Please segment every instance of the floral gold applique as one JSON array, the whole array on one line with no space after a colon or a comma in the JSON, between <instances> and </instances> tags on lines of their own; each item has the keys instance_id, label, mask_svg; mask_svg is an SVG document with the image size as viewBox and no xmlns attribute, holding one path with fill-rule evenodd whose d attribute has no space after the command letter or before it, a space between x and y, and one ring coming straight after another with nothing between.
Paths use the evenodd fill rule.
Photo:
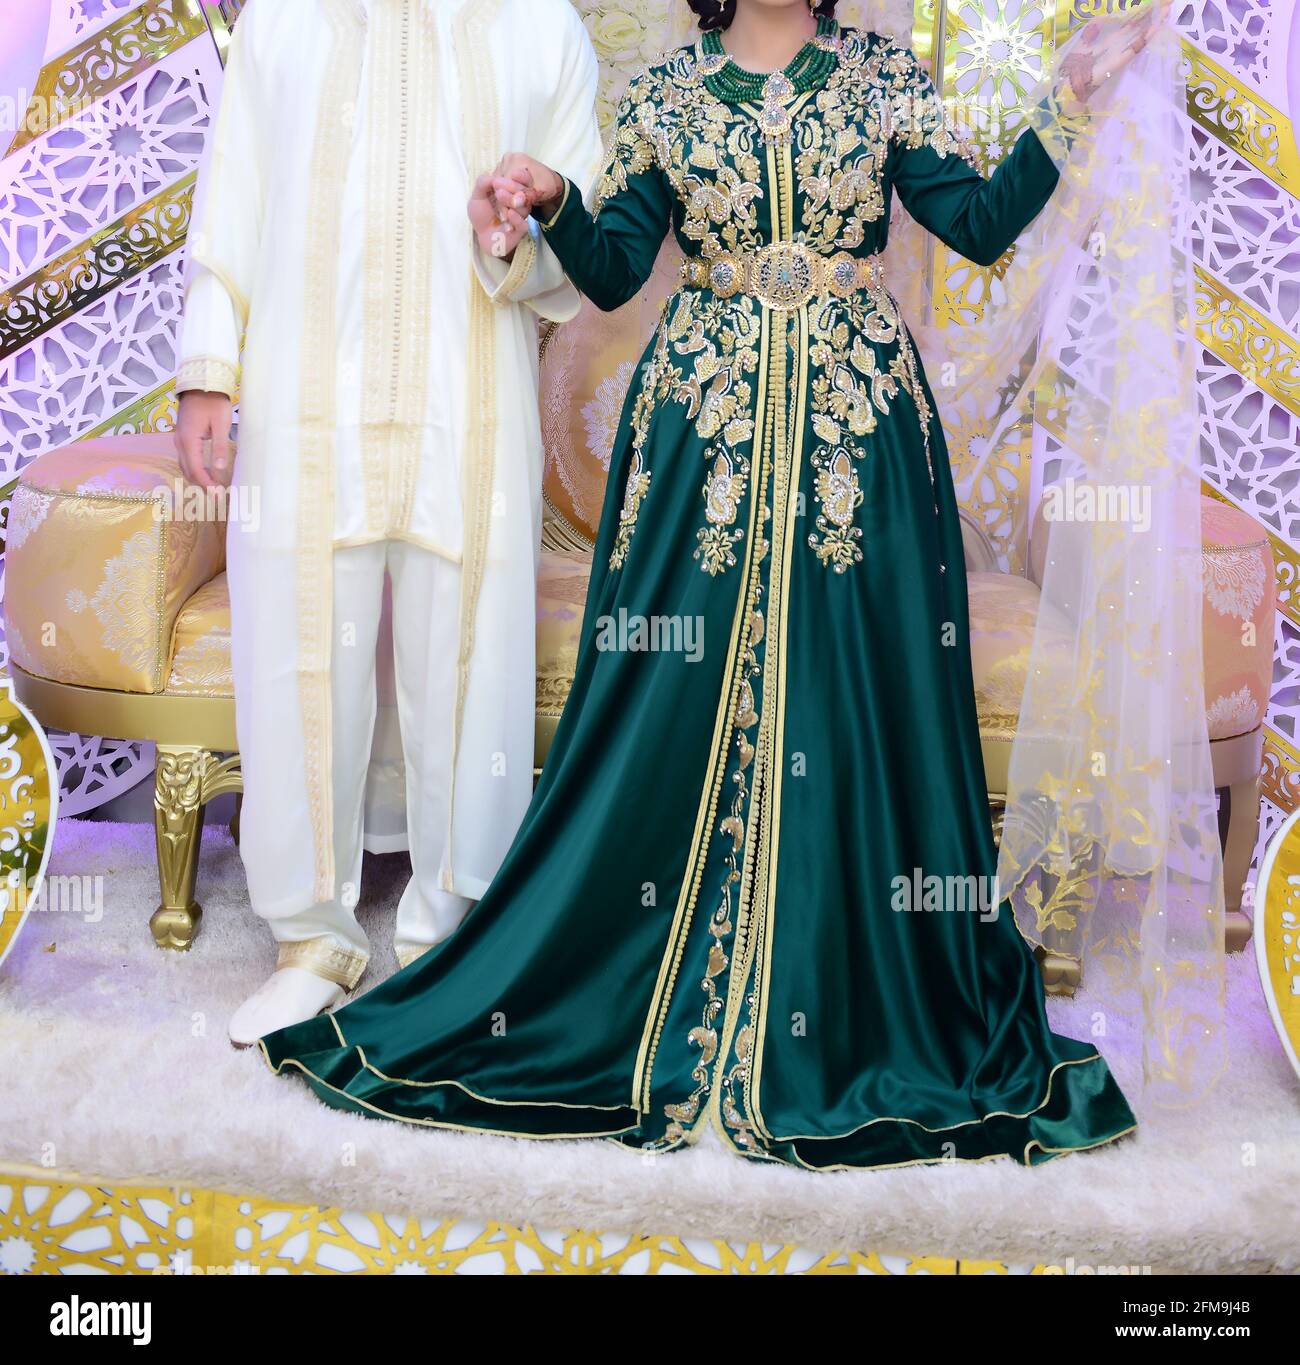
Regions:
<instances>
[{"instance_id":1,"label":"floral gold applique","mask_svg":"<svg viewBox=\"0 0 1300 1365\"><path fill-rule=\"evenodd\" d=\"M633 455L625 490L614 547L609 560L611 570L621 569L626 560L641 504L650 486L651 474L643 465L641 452L637 450Z\"/></svg>"}]
</instances>

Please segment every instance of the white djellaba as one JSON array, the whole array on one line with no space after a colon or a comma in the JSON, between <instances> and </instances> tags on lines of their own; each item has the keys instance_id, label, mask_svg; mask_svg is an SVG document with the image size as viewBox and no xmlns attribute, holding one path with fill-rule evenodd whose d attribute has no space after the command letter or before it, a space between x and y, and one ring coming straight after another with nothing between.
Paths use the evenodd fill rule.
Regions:
<instances>
[{"instance_id":1,"label":"white djellaba","mask_svg":"<svg viewBox=\"0 0 1300 1365\"><path fill-rule=\"evenodd\" d=\"M355 917L362 844L377 851L410 847L415 872L399 910L398 943L412 954L444 935L491 880L528 805L533 774L536 562L541 525L542 450L537 417L537 321L572 317L580 299L537 232L505 263L480 252L466 216L471 187L510 147L526 147L585 187L601 170L596 60L577 12L564 0L249 0L235 28L219 113L195 211L179 388L240 394L237 482L260 490L258 524L231 524L228 540L237 718L245 782L240 844L254 909L269 921L281 948L280 971L231 1024L241 1044L329 1007L361 977L368 951ZM392 709L380 705L372 734L368 721L376 668L399 700L405 773ZM396 678L380 626L385 570L392 576ZM347 565L347 622L334 609Z\"/></svg>"}]
</instances>

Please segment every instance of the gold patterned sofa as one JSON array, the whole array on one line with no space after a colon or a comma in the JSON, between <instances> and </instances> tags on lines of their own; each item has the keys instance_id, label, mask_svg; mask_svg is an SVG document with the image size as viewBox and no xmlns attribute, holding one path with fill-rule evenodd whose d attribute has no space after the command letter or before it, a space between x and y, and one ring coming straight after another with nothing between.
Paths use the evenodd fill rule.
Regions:
<instances>
[{"instance_id":1,"label":"gold patterned sofa","mask_svg":"<svg viewBox=\"0 0 1300 1365\"><path fill-rule=\"evenodd\" d=\"M158 946L185 949L193 940L201 913L195 894L200 832L206 803L241 786L235 726L230 646L230 604L224 565L224 522L186 516L180 474L170 435L134 435L87 441L47 453L25 468L11 499L6 541L6 634L16 691L45 727L128 740L151 741L156 745L155 818L161 901L150 922ZM590 561L550 535L541 560L538 602L537 765L546 757L572 678Z\"/></svg>"},{"instance_id":2,"label":"gold patterned sofa","mask_svg":"<svg viewBox=\"0 0 1300 1365\"><path fill-rule=\"evenodd\" d=\"M230 661L230 614L221 523L172 516L179 472L169 435L142 435L90 441L48 453L27 467L13 496L8 527L6 611L11 667L19 696L46 727L156 744L155 811L161 902L150 923L160 947L188 948L201 912L194 895L201 823L206 802L240 788ZM1251 930L1240 903L1257 836L1263 715L1269 694L1275 607L1271 547L1249 516L1222 503L1203 499L1207 703L1216 785L1221 792L1230 947L1242 947ZM964 518L975 682L990 802L995 810L1006 794L1007 768L1039 598L1031 533L1030 571L1026 577L997 572L994 550L972 519ZM544 761L571 684L590 571L589 553L554 510L559 490L551 483L538 591L537 766ZM1044 964L1050 983L1067 992L1077 982L1073 963ZM1242 621L1252 622L1259 645L1247 646Z\"/></svg>"}]
</instances>

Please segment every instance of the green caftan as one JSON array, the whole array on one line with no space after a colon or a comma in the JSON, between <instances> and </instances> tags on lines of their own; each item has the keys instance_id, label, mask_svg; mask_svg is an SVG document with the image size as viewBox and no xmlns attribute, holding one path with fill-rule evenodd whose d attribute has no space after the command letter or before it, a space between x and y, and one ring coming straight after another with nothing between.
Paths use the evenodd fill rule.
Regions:
<instances>
[{"instance_id":1,"label":"green caftan","mask_svg":"<svg viewBox=\"0 0 1300 1365\"><path fill-rule=\"evenodd\" d=\"M603 1136L638 1149L671 1150L712 1127L740 1154L821 1169L1009 1156L1027 1164L1109 1141L1134 1128L1134 1117L1095 1047L1050 1032L1035 961L1007 905L978 896L996 871L971 675L961 533L941 427L917 352L886 288L855 264L883 248L894 193L924 226L974 262L993 263L1049 199L1058 175L1032 132L985 181L932 111L933 88L911 53L891 40L823 24L821 37L754 103L715 39L674 52L631 84L594 217L573 189L544 232L571 277L601 308L616 308L643 287L668 229L691 257L732 264L731 273L692 276L668 302L631 386L614 450L572 694L533 802L499 877L453 937L356 1003L263 1040L271 1066L296 1068L329 1105L409 1122L537 1137ZM809 257L839 258L836 274L810 276ZM802 243L800 251L754 254L773 243Z\"/></svg>"}]
</instances>

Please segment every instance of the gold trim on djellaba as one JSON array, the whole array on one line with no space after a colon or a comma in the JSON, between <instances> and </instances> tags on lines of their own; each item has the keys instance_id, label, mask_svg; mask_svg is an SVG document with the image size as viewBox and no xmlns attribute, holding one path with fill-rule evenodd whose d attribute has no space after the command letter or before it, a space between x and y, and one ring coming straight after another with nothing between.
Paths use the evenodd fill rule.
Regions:
<instances>
[{"instance_id":1,"label":"gold trim on djellaba","mask_svg":"<svg viewBox=\"0 0 1300 1365\"><path fill-rule=\"evenodd\" d=\"M335 435L336 431L337 289L341 239L339 205L343 198L352 143L348 113L359 86L364 50L360 17L350 0L326 0L325 11L331 31L330 53L320 96L311 166L312 195L304 257L303 353L301 371L297 539L298 671L306 789L314 842L314 898L322 903L334 899L335 866L333 842L331 657L333 626L333 545Z\"/></svg>"},{"instance_id":2,"label":"gold trim on djellaba","mask_svg":"<svg viewBox=\"0 0 1300 1365\"><path fill-rule=\"evenodd\" d=\"M222 357L207 355L192 358L183 362L178 371L173 390L178 394L193 391L223 394L233 399L239 390L239 372L237 367Z\"/></svg>"},{"instance_id":3,"label":"gold trim on djellaba","mask_svg":"<svg viewBox=\"0 0 1300 1365\"><path fill-rule=\"evenodd\" d=\"M787 700L789 607L798 504L797 494L803 469L808 383L808 317L805 309L799 316L799 370L797 380L797 404L793 433L782 562L779 572L779 600L771 602L778 642L774 684L774 733L770 745L771 809L764 834L766 842L766 879L753 949L755 961L752 1005L750 1015L752 1029L751 1058L742 1073L746 1110L758 1133L766 1135L758 1099L772 966L772 942L777 900L777 874L780 849L785 717ZM775 559L772 572L778 573ZM737 1012L741 1003L738 991Z\"/></svg>"},{"instance_id":4,"label":"gold trim on djellaba","mask_svg":"<svg viewBox=\"0 0 1300 1365\"><path fill-rule=\"evenodd\" d=\"M487 1096L456 1080L442 1079L431 1081L419 1081L391 1076L374 1067L365 1056L364 1049L358 1044L352 1044L346 1039L336 1014L331 1012L328 1016L341 1048L356 1051L364 1067L378 1078L389 1083L416 1088L433 1088L446 1086L459 1089L471 1097L485 1103L509 1107L526 1107L530 1106L614 1111L630 1107L623 1105L576 1104L567 1102L544 1100L503 1100Z\"/></svg>"},{"instance_id":5,"label":"gold trim on djellaba","mask_svg":"<svg viewBox=\"0 0 1300 1365\"><path fill-rule=\"evenodd\" d=\"M349 992L355 989L365 971L369 959L368 954L349 948L329 937L318 937L308 940L280 943L276 969L297 968L342 987Z\"/></svg>"},{"instance_id":6,"label":"gold trim on djellaba","mask_svg":"<svg viewBox=\"0 0 1300 1365\"><path fill-rule=\"evenodd\" d=\"M426 5L379 5L371 12L369 43L373 71L391 74L391 79L371 79L367 93L367 215L365 244L361 456L367 529L373 534L409 529L424 435L429 392L432 277L435 220L439 50L437 13Z\"/></svg>"},{"instance_id":7,"label":"gold trim on djellaba","mask_svg":"<svg viewBox=\"0 0 1300 1365\"><path fill-rule=\"evenodd\" d=\"M475 647L477 611L486 567L495 472L498 425L496 381L496 310L483 291L471 264L469 272L469 321L467 355L467 427L462 459L464 521L459 643L448 796L447 862L443 889L455 892L455 829L456 775L462 738L472 656ZM464 146L470 182L491 170L499 156L498 137L499 117L496 73L493 66L489 35L500 8L500 0L468 0L454 21L454 47L464 99Z\"/></svg>"},{"instance_id":8,"label":"gold trim on djellaba","mask_svg":"<svg viewBox=\"0 0 1300 1365\"><path fill-rule=\"evenodd\" d=\"M491 295L492 301L500 306L514 301L517 294L529 278L538 259L538 250L537 243L532 233L528 232L519 241L513 254L508 272L498 288Z\"/></svg>"},{"instance_id":9,"label":"gold trim on djellaba","mask_svg":"<svg viewBox=\"0 0 1300 1365\"><path fill-rule=\"evenodd\" d=\"M687 1034L688 1045L700 1048L700 1059L690 1074L696 1086L687 1097L665 1104L663 1112L669 1121L664 1141L672 1145L692 1138L710 1107L710 1091L719 1038L718 1015L726 1022L726 1001L720 997L714 981L730 968L741 951L730 945L741 943L739 924L747 901L754 813L763 797L759 765L747 733L759 722L753 710L753 680L762 674L755 652L764 632L761 567L768 554L765 527L768 485L772 472L770 432L773 424L770 403L765 410L755 489L751 505L751 536L738 603L743 626L729 656L729 671L722 691L730 724L720 744L715 740L716 780L711 786L706 828L710 838L700 848L697 859L689 864L693 912L714 837L732 840L726 856L726 873L708 924L709 939L700 984L704 997L699 1024ZM764 318L765 353L774 354L782 347L780 318L772 318L770 328ZM719 823L717 803L728 771L736 787L728 815ZM674 980L689 937L689 921L675 952ZM672 999L672 982L662 1010L665 1018ZM769 375L760 369L760 385L766 390ZM747 786L746 771L753 763L752 786ZM731 888L737 885L741 888L733 906ZM748 807L749 833L742 821ZM734 769L728 755L735 753Z\"/></svg>"},{"instance_id":10,"label":"gold trim on djellaba","mask_svg":"<svg viewBox=\"0 0 1300 1365\"><path fill-rule=\"evenodd\" d=\"M732 643L719 717L727 725L715 728L709 780L706 784L707 817L692 846L673 929L647 1027L654 1027L653 1043L641 1042L645 1068L633 1090L648 1109L654 1056L673 994L713 836L732 837L736 856L723 891L724 907L711 923L712 938L701 978L706 999L701 1024L691 1030L689 1044L701 1048L701 1061L693 1070L697 1083L691 1095L665 1106L670 1145L681 1141L689 1124L692 1141L700 1123L718 1120L721 1071L732 1046L750 945L748 933L756 852L763 846L771 764L772 648L769 636L761 669L763 722L738 708L740 686L750 684L745 662L754 659L762 594L762 563L770 562L765 612L773 611L772 593L782 591L775 555L789 559L783 538L792 514L797 475L791 466L789 328L799 327L806 340L806 313L763 309L758 374L760 432L757 456L758 471L750 502L750 531L739 599ZM772 240L788 239L793 230L793 190L789 144L767 144ZM737 807L720 828L717 824L717 796L730 763L733 733L745 751L737 755L742 769L753 762L752 786L748 794L748 830L743 832ZM759 517L767 519L769 480L775 488L775 546L768 546L764 529L754 532ZM728 974L721 1030L716 1027L719 1000L714 982L725 970ZM742 731L757 721L761 725L757 748L750 746ZM733 924L727 888L738 881L741 886ZM805 346L801 348L800 376L807 362Z\"/></svg>"},{"instance_id":11,"label":"gold trim on djellaba","mask_svg":"<svg viewBox=\"0 0 1300 1365\"><path fill-rule=\"evenodd\" d=\"M342 1097L351 1105L384 1118L407 1124L445 1129L453 1131L536 1140L572 1140L588 1138L616 1138L634 1130L637 1125L633 1124L615 1130L554 1133L528 1133L511 1129L493 1128L483 1125L472 1125L397 1114L354 1096L326 1081L298 1059L287 1057L277 1064L272 1062L264 1040L259 1039L257 1044L269 1068L277 1075L287 1066L300 1072L318 1086ZM477 1101L504 1106L504 1102L473 1096ZM539 1108L552 1107L545 1104L537 1104Z\"/></svg>"}]
</instances>

